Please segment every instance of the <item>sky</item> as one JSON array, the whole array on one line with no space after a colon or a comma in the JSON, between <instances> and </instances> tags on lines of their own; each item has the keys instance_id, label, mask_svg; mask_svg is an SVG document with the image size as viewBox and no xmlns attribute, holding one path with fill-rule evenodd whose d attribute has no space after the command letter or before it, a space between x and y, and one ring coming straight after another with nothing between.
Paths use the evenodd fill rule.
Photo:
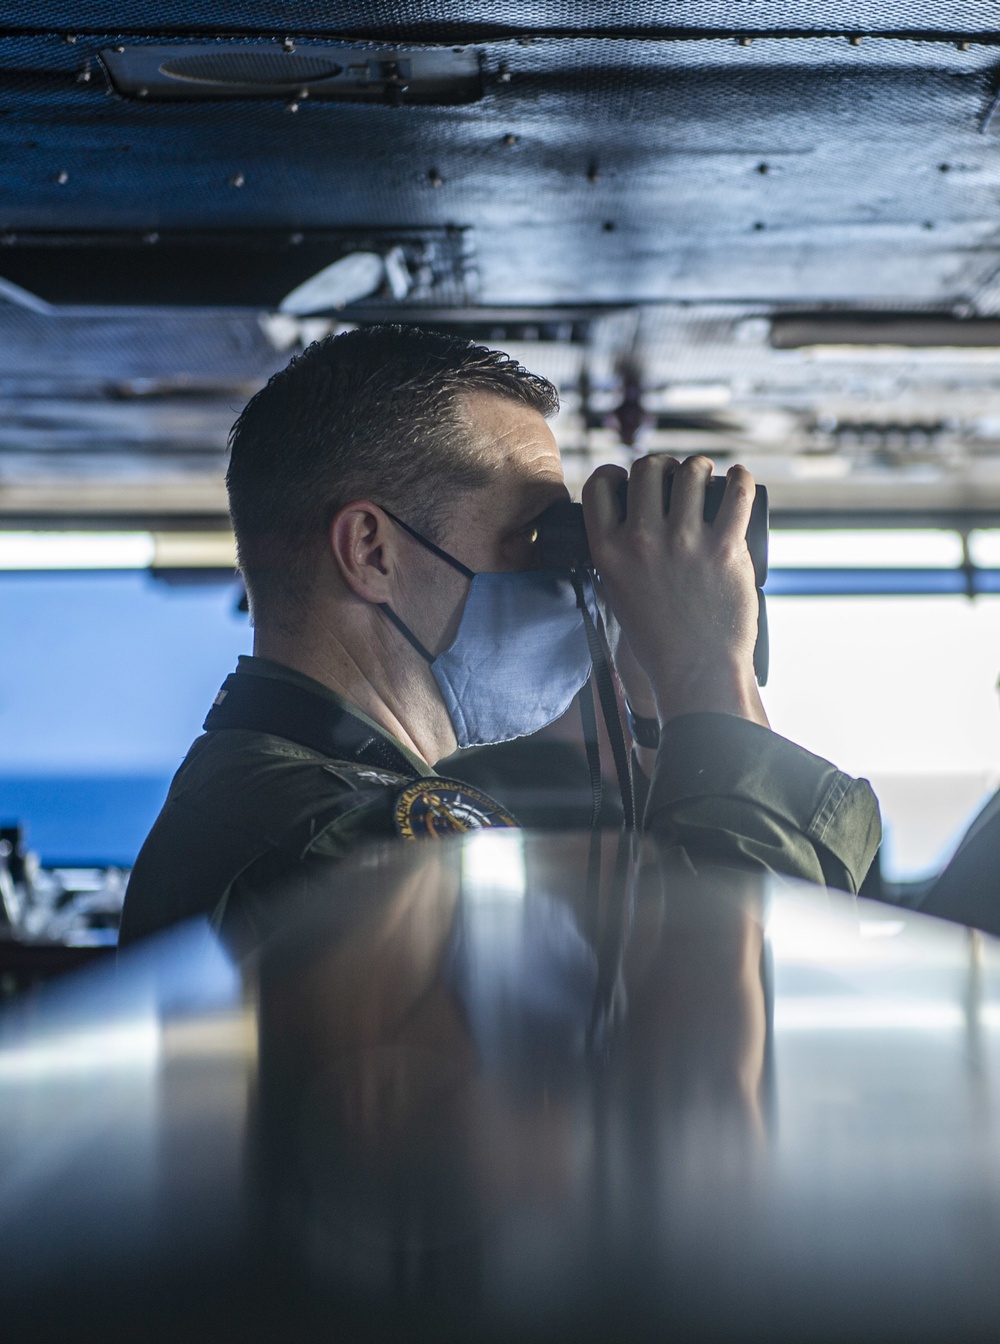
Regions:
<instances>
[{"instance_id":1,"label":"sky","mask_svg":"<svg viewBox=\"0 0 1000 1344\"><path fill-rule=\"evenodd\" d=\"M5 632L0 667L0 774L105 774L109 772L171 775L200 727L223 678L234 668L238 654L251 651L252 634L246 614L235 612L236 596L232 585L172 587L152 579L146 571L108 574L0 574L0 628Z\"/></svg>"},{"instance_id":2,"label":"sky","mask_svg":"<svg viewBox=\"0 0 1000 1344\"><path fill-rule=\"evenodd\" d=\"M869 778L881 800L885 834L882 869L893 879L925 878L943 866L970 819L1000 781L1000 700L996 691L1000 662L1000 596L921 598L771 598L768 603L771 643L771 676L762 696L774 729L853 774Z\"/></svg>"}]
</instances>

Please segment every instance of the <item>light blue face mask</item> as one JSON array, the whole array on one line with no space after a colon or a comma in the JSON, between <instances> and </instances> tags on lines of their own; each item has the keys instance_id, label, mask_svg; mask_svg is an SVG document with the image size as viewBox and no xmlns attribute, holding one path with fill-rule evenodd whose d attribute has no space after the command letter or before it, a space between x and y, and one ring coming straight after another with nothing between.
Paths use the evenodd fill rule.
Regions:
<instances>
[{"instance_id":1,"label":"light blue face mask","mask_svg":"<svg viewBox=\"0 0 1000 1344\"><path fill-rule=\"evenodd\" d=\"M570 570L475 573L391 513L383 510L410 535L472 582L455 639L446 651L436 656L428 651L386 603L380 608L430 666L451 719L460 748L497 743L535 733L564 714L589 677L592 664L584 622ZM585 580L587 607L596 619L596 603L589 578Z\"/></svg>"}]
</instances>

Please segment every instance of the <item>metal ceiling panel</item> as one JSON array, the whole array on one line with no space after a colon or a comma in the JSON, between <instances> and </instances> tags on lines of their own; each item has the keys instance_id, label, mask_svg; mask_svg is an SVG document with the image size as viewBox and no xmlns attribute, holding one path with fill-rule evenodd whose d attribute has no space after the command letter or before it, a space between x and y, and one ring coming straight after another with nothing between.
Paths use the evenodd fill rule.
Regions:
<instances>
[{"instance_id":1,"label":"metal ceiling panel","mask_svg":"<svg viewBox=\"0 0 1000 1344\"><path fill-rule=\"evenodd\" d=\"M483 303L547 304L697 300L940 306L969 301L1000 265L1000 153L982 126L996 92L1000 58L990 47L960 51L951 43L876 39L856 47L835 38L765 39L745 48L729 40L671 42L571 40L486 44L481 52L488 92L480 103L451 108L304 103L291 115L282 99L171 104L122 99L112 91L97 57L109 34L68 44L55 37L0 39L0 147L7 188L0 203L0 229L6 232L207 229L441 228L458 223L476 235Z\"/></svg>"},{"instance_id":2,"label":"metal ceiling panel","mask_svg":"<svg viewBox=\"0 0 1000 1344\"><path fill-rule=\"evenodd\" d=\"M861 489L880 499L1000 500L1000 363L992 351L839 354L771 348L770 317L806 313L959 319L1000 313L1000 16L994 3L881 0L606 3L243 3L89 4L37 0L30 10L0 1L0 279L19 285L0 306L0 512L34 499L82 499L81 482L183 509L184 499L219 500L226 426L252 389L325 325L266 315L301 274L281 271L296 238L385 251L377 240L460 239L455 265L401 302L384 293L348 312L463 322L559 379L567 407L556 428L577 477L595 456L624 454L615 411L637 388L646 409L639 445L742 455L764 468L775 500L846 499ZM483 96L459 106L409 106L405 89L379 85L377 103L340 103L258 85L246 99L208 87L193 101L158 101L137 81L112 83L102 53L147 53L149 67L210 57L210 69L270 69L287 55L305 63L349 42L374 54L427 43L474 58ZM186 262L182 237L233 248L218 264ZM74 306L49 314L29 296ZM228 314L206 304L245 303Z\"/></svg>"},{"instance_id":3,"label":"metal ceiling panel","mask_svg":"<svg viewBox=\"0 0 1000 1344\"><path fill-rule=\"evenodd\" d=\"M431 40L457 30L485 35L507 32L528 33L553 29L576 31L580 29L734 31L891 31L995 34L999 23L993 0L654 0L530 0L503 0L477 3L369 0L285 0L280 4L233 0L166 0L165 4L132 0L34 0L29 12L16 0L0 3L0 23L15 28L137 31L206 30L390 33L407 32Z\"/></svg>"}]
</instances>

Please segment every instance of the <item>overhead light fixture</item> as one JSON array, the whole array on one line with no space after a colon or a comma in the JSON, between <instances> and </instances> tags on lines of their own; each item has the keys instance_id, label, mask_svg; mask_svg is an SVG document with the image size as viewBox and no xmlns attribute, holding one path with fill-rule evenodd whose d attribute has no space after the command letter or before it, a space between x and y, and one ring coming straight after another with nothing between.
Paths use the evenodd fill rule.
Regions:
<instances>
[{"instance_id":1,"label":"overhead light fixture","mask_svg":"<svg viewBox=\"0 0 1000 1344\"><path fill-rule=\"evenodd\" d=\"M817 344L801 347L801 353L804 358L815 361L846 364L859 361L869 365L889 365L903 362L908 366L930 366L939 364L969 366L992 366L1000 362L1000 347L958 345L930 346L866 344Z\"/></svg>"},{"instance_id":2,"label":"overhead light fixture","mask_svg":"<svg viewBox=\"0 0 1000 1344\"><path fill-rule=\"evenodd\" d=\"M810 347L893 347L907 349L987 349L1000 346L1000 320L992 318L956 318L935 314L894 314L851 312L819 312L815 313L777 314L771 319L770 342L772 348L789 350Z\"/></svg>"},{"instance_id":3,"label":"overhead light fixture","mask_svg":"<svg viewBox=\"0 0 1000 1344\"><path fill-rule=\"evenodd\" d=\"M286 43L240 38L199 42L186 39L167 43L132 43L103 48L99 55L117 94L139 100L282 99L299 106L334 101L397 105L455 106L474 102L483 97L484 87L478 49L471 46L380 47L370 42L352 43L309 40Z\"/></svg>"},{"instance_id":4,"label":"overhead light fixture","mask_svg":"<svg viewBox=\"0 0 1000 1344\"><path fill-rule=\"evenodd\" d=\"M968 544L969 557L972 564L978 567L986 569L1000 569L1000 529L976 529L969 533Z\"/></svg>"},{"instance_id":5,"label":"overhead light fixture","mask_svg":"<svg viewBox=\"0 0 1000 1344\"><path fill-rule=\"evenodd\" d=\"M236 545L233 534L229 531L207 532L165 532L154 533L152 538L154 547L152 566L158 569L210 569L235 570L237 565Z\"/></svg>"},{"instance_id":6,"label":"overhead light fixture","mask_svg":"<svg viewBox=\"0 0 1000 1344\"><path fill-rule=\"evenodd\" d=\"M0 532L0 571L132 570L149 568L153 561L155 548L152 535L146 532Z\"/></svg>"},{"instance_id":7,"label":"overhead light fixture","mask_svg":"<svg viewBox=\"0 0 1000 1344\"><path fill-rule=\"evenodd\" d=\"M334 311L372 296L371 303L392 306L404 300L432 308L464 309L476 304L476 280L470 230L440 226L384 228L379 226L330 229L161 230L156 233L92 231L6 233L0 241L0 300L46 315L74 306L240 307L295 316Z\"/></svg>"},{"instance_id":8,"label":"overhead light fixture","mask_svg":"<svg viewBox=\"0 0 1000 1344\"><path fill-rule=\"evenodd\" d=\"M350 328L350 324L338 324L327 318L297 318L287 314L275 313L264 313L259 316L258 322L268 341L274 349L281 353L285 353L297 345L306 346L334 332L339 333Z\"/></svg>"},{"instance_id":9,"label":"overhead light fixture","mask_svg":"<svg viewBox=\"0 0 1000 1344\"><path fill-rule=\"evenodd\" d=\"M236 553L234 535L230 531L180 532L138 532L0 531L0 571L13 572L136 570L208 570L235 571Z\"/></svg>"},{"instance_id":10,"label":"overhead light fixture","mask_svg":"<svg viewBox=\"0 0 1000 1344\"><path fill-rule=\"evenodd\" d=\"M732 389L728 383L694 383L686 384L676 383L657 390L647 390L644 394L644 402L650 411L706 411L728 406L732 400Z\"/></svg>"},{"instance_id":11,"label":"overhead light fixture","mask_svg":"<svg viewBox=\"0 0 1000 1344\"><path fill-rule=\"evenodd\" d=\"M394 299L401 301L407 297L413 284L413 278L410 273L402 247L397 245L389 250L384 257L385 277Z\"/></svg>"},{"instance_id":12,"label":"overhead light fixture","mask_svg":"<svg viewBox=\"0 0 1000 1344\"><path fill-rule=\"evenodd\" d=\"M0 277L0 300L28 310L42 316L52 316L58 311L55 307L23 287Z\"/></svg>"},{"instance_id":13,"label":"overhead light fixture","mask_svg":"<svg viewBox=\"0 0 1000 1344\"><path fill-rule=\"evenodd\" d=\"M278 311L289 316L304 317L342 308L376 292L385 280L387 271L386 262L380 254L358 250L327 266L296 287L281 300Z\"/></svg>"},{"instance_id":14,"label":"overhead light fixture","mask_svg":"<svg viewBox=\"0 0 1000 1344\"><path fill-rule=\"evenodd\" d=\"M769 539L769 561L772 569L846 569L955 568L961 566L963 559L961 538L956 531L904 529L807 530L773 529Z\"/></svg>"}]
</instances>

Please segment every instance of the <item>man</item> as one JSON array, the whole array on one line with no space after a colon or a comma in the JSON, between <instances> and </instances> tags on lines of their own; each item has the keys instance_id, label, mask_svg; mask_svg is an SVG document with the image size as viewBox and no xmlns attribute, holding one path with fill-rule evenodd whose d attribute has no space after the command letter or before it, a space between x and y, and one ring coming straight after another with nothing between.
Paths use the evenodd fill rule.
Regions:
<instances>
[{"instance_id":1,"label":"man","mask_svg":"<svg viewBox=\"0 0 1000 1344\"><path fill-rule=\"evenodd\" d=\"M227 681L179 772L131 875L122 924L123 943L189 915L238 907L251 919L261 895L305 858L339 856L371 837L432 835L478 825L515 824L491 798L447 779L430 785L433 764L460 747L531 734L564 712L590 673L582 613L568 578L537 571L535 521L550 504L567 498L558 449L546 419L558 408L555 388L500 354L443 335L373 326L312 345L251 400L234 427L227 484L240 561L255 627L254 652ZM757 603L746 532L755 487L747 471L734 466L715 525L702 520L708 459L643 458L631 469L625 520L617 502L621 468L598 468L583 493L592 556L622 631L619 668L632 708L662 740L659 751L640 751L639 765L652 773L644 824L664 840L719 862L732 860L856 890L878 845L878 809L870 788L769 732L752 669ZM664 475L674 471L669 516L663 518Z\"/></svg>"},{"instance_id":2,"label":"man","mask_svg":"<svg viewBox=\"0 0 1000 1344\"><path fill-rule=\"evenodd\" d=\"M923 893L916 907L922 912L972 926L1000 936L1000 792L996 792L985 804L967 829L949 863Z\"/></svg>"}]
</instances>

